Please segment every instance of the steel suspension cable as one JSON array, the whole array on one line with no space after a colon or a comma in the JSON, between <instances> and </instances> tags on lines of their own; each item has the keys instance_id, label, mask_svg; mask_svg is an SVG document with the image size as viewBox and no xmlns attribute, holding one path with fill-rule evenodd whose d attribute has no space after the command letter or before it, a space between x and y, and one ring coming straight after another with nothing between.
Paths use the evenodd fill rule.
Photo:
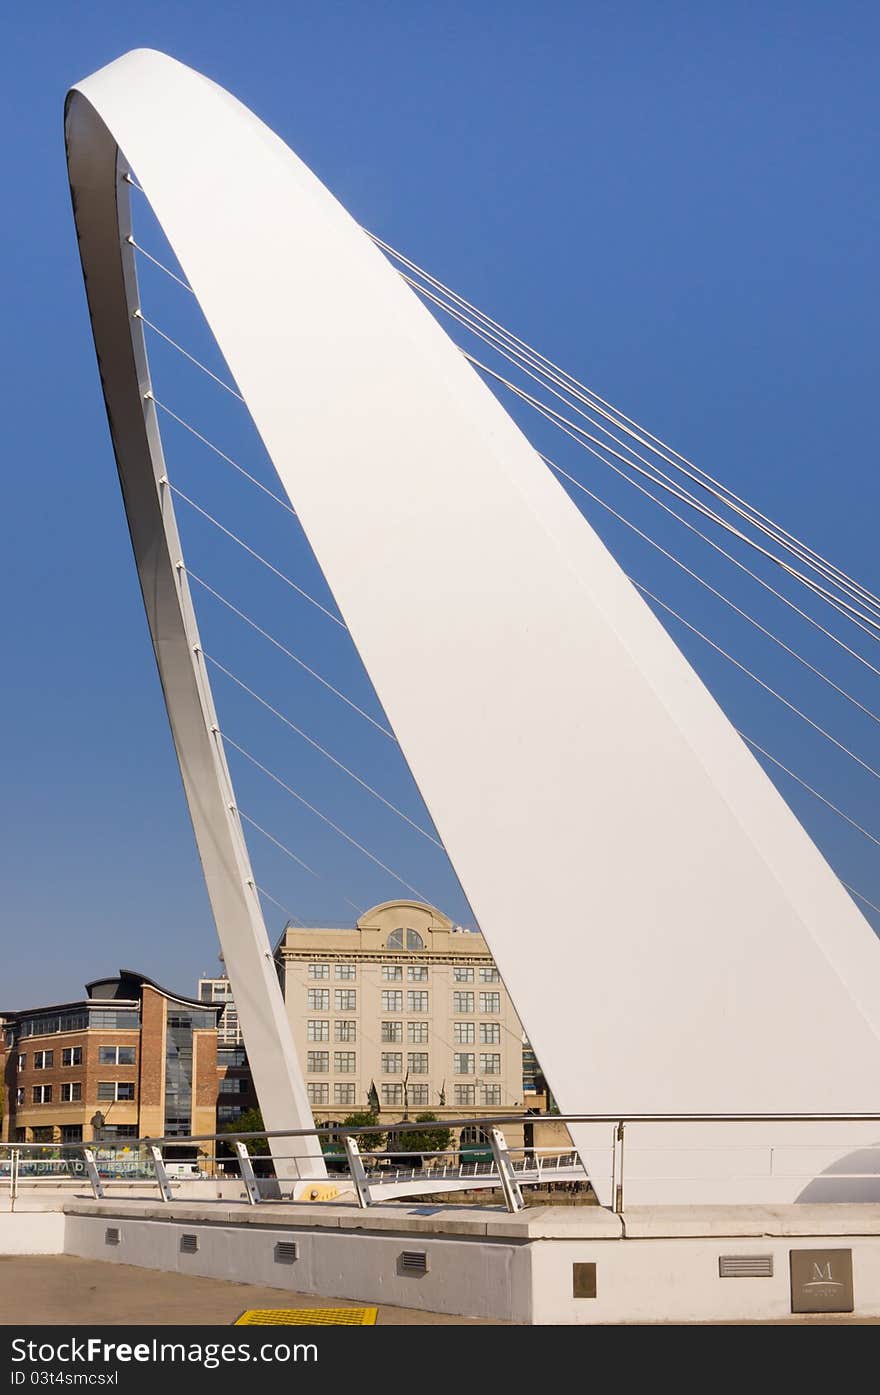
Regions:
<instances>
[{"instance_id":1,"label":"steel suspension cable","mask_svg":"<svg viewBox=\"0 0 880 1395\"><path fill-rule=\"evenodd\" d=\"M225 744L230 746L328 826L342 838L400 884L415 895L419 901L427 902L428 898L398 873L336 823L325 813L307 800L302 794L263 763L246 748L238 743L222 729L220 733Z\"/></svg>"},{"instance_id":2,"label":"steel suspension cable","mask_svg":"<svg viewBox=\"0 0 880 1395\"><path fill-rule=\"evenodd\" d=\"M737 668L834 746L860 766L875 779L880 780L880 772L872 766L762 679L679 613L634 578L629 578L639 591L660 607Z\"/></svg>"},{"instance_id":3,"label":"steel suspension cable","mask_svg":"<svg viewBox=\"0 0 880 1395\"><path fill-rule=\"evenodd\" d=\"M318 682L381 733L390 740L396 742L394 734L333 684L274 636L192 570L181 563L180 565L190 580L194 581L202 588Z\"/></svg>"},{"instance_id":4,"label":"steel suspension cable","mask_svg":"<svg viewBox=\"0 0 880 1395\"><path fill-rule=\"evenodd\" d=\"M697 483L720 490L727 506L741 505L754 525L762 524L774 532L777 541L781 543L786 539L800 550L801 559L808 562L828 578L849 586L864 599L880 607L880 598L866 587L714 477L607 401L563 369L376 235L365 230L377 246L426 282L443 296L447 296L459 315L469 319L543 373L548 379L561 385L570 395L583 402L638 442ZM414 289L428 293L404 273L400 273ZM435 299L439 307L449 311L449 306Z\"/></svg>"},{"instance_id":5,"label":"steel suspension cable","mask_svg":"<svg viewBox=\"0 0 880 1395\"><path fill-rule=\"evenodd\" d=\"M441 851L445 851L440 841L329 751L220 661L202 649L202 654L208 662L317 751L409 826Z\"/></svg>"},{"instance_id":6,"label":"steel suspension cable","mask_svg":"<svg viewBox=\"0 0 880 1395\"><path fill-rule=\"evenodd\" d=\"M875 640L880 638L880 623L831 593L730 523L681 487L669 483L621 454L606 443L601 441L466 351L462 350L463 355L472 365L498 382L556 426L580 443L581 436L609 453L677 498L759 553L832 607Z\"/></svg>"},{"instance_id":7,"label":"steel suspension cable","mask_svg":"<svg viewBox=\"0 0 880 1395\"><path fill-rule=\"evenodd\" d=\"M239 536L225 526L166 477L167 484L172 493L205 519L275 576L283 582L335 624L344 630L348 630L343 620L335 615L319 601L254 549Z\"/></svg>"}]
</instances>

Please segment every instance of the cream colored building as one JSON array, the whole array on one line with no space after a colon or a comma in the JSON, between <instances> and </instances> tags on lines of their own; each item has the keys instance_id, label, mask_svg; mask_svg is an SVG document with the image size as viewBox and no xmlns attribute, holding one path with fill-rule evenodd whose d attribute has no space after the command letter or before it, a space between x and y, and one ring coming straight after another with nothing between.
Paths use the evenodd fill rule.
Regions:
<instances>
[{"instance_id":1,"label":"cream colored building","mask_svg":"<svg viewBox=\"0 0 880 1395\"><path fill-rule=\"evenodd\" d=\"M282 987L312 1106L318 1122L337 1121L354 1111L367 1109L374 1086L383 1119L398 1119L430 1110L440 1118L524 1113L522 1028L482 935L460 929L435 907L413 901L392 901L375 907L360 917L354 929L285 929L276 953Z\"/></svg>"}]
</instances>

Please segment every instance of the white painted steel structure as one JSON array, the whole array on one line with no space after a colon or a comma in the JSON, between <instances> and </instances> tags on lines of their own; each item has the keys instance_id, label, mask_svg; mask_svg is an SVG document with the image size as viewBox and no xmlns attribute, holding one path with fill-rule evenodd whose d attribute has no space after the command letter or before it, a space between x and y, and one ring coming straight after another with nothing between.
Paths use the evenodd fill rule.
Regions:
<instances>
[{"instance_id":1,"label":"white painted steel structure","mask_svg":"<svg viewBox=\"0 0 880 1395\"><path fill-rule=\"evenodd\" d=\"M280 139L223 90L166 56L138 50L79 83L69 98L67 132L73 196L96 342L127 510L168 707L214 911L268 1128L289 1127L309 1114L276 987L204 672L191 653L195 627L177 544L139 323L123 173L134 168L202 309L316 554L562 1110L571 1113L802 1113L871 1110L880 1068L880 955L873 932L702 683L516 425L362 230ZM792 1182L733 1169L724 1182L699 1177L699 1123L686 1138L652 1139L645 1179L665 1172L683 1200L794 1200ZM571 1130L606 1202L611 1140L607 1127L576 1124ZM730 1124L731 1156L771 1138L761 1125ZM822 1125L805 1125L801 1141L828 1157ZM535 952L535 925L553 935L545 963ZM632 1179L630 1200L651 1200L651 1181ZM424 684L423 672L448 674L448 684Z\"/></svg>"}]
</instances>

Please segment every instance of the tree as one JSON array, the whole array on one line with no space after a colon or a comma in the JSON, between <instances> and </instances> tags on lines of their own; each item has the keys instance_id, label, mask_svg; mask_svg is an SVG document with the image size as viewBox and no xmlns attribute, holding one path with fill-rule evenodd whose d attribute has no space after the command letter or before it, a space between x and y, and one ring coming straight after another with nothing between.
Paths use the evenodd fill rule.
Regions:
<instances>
[{"instance_id":1,"label":"tree","mask_svg":"<svg viewBox=\"0 0 880 1395\"><path fill-rule=\"evenodd\" d=\"M257 1107L239 1115L238 1119L229 1122L224 1125L220 1132L238 1134L252 1132L262 1132L265 1128L261 1112ZM268 1141L264 1139L245 1140L250 1156L263 1156L269 1153Z\"/></svg>"},{"instance_id":2,"label":"tree","mask_svg":"<svg viewBox=\"0 0 880 1395\"><path fill-rule=\"evenodd\" d=\"M438 1122L436 1114L428 1111L415 1116L414 1123L425 1125L437 1123L438 1127L407 1130L397 1134L398 1146L401 1153L423 1153L442 1152L448 1149L452 1137L451 1130Z\"/></svg>"},{"instance_id":3,"label":"tree","mask_svg":"<svg viewBox=\"0 0 880 1395\"><path fill-rule=\"evenodd\" d=\"M353 1135L360 1151L376 1152L382 1150L385 1140L385 1131L377 1131ZM366 1127L377 1125L379 1121L377 1114L372 1111L360 1111L347 1116L342 1122L342 1127Z\"/></svg>"}]
</instances>

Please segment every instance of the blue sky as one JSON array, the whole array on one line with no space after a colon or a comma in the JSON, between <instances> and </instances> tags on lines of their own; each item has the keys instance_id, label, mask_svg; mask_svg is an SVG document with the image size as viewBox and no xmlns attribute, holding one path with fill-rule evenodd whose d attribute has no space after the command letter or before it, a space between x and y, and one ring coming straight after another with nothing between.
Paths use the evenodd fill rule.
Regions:
<instances>
[{"instance_id":1,"label":"blue sky","mask_svg":"<svg viewBox=\"0 0 880 1395\"><path fill-rule=\"evenodd\" d=\"M4 22L3 272L4 506L1 514L4 799L1 1008L75 995L85 979L127 964L185 991L216 962L216 944L160 696L127 537L85 311L64 169L61 108L68 85L130 48L163 48L228 87L284 137L358 218L876 589L875 383L878 312L878 10L867 4L448 4L212 4L21 8ZM321 877L305 878L265 844L253 843L259 879L304 920L337 923L400 887L235 762L241 802L314 864ZM425 845L217 683L220 704L249 746L295 774L301 788L458 919L469 914L452 876ZM207 641L373 781L418 816L418 798L372 737L292 679L287 669L205 607ZM684 646L732 716L869 826L877 804L871 779L815 741L688 639ZM767 652L620 534L605 532L625 566L755 665L877 764L877 732ZM789 787L785 792L844 878L880 900L877 851ZM217 439L238 451L256 450L246 427L157 350L155 375L194 418L210 412ZM365 681L339 639L300 614L285 623L317 665L370 701ZM194 345L202 332L167 283L143 273L144 302ZM288 545L274 517L238 502L228 482L216 481L218 503L278 553ZM205 460L168 430L182 485L206 500ZM868 704L878 704L877 679L822 652L820 658ZM206 571L227 562L195 520L186 537L191 564ZM237 580L254 611L275 614L281 601L246 567ZM309 585L321 585L302 549L289 565ZM584 456L577 464L589 484L605 483ZM814 640L799 632L798 643L818 662Z\"/></svg>"}]
</instances>

